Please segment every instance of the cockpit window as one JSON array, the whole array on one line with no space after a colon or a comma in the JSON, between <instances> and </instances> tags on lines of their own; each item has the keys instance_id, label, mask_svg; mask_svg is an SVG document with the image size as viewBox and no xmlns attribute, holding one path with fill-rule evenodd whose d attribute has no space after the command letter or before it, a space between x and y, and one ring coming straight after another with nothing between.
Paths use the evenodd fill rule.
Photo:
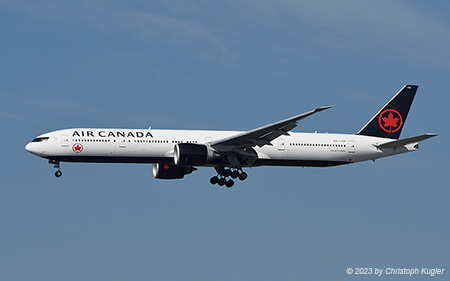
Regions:
<instances>
[{"instance_id":1,"label":"cockpit window","mask_svg":"<svg viewBox=\"0 0 450 281\"><path fill-rule=\"evenodd\" d=\"M45 141L49 139L49 137L40 137L33 139L32 143L33 142L40 142Z\"/></svg>"}]
</instances>

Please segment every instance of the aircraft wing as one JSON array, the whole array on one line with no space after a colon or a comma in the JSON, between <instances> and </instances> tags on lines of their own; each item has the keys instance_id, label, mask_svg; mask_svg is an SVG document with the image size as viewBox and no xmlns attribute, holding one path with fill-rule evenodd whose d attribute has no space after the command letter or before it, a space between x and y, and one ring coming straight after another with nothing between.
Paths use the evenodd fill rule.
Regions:
<instances>
[{"instance_id":1,"label":"aircraft wing","mask_svg":"<svg viewBox=\"0 0 450 281\"><path fill-rule=\"evenodd\" d=\"M272 145L270 142L282 135L289 135L288 131L289 131L296 127L298 121L321 111L331 108L333 106L323 106L325 107L320 107L305 113L298 115L267 125L233 136L212 142L211 147L220 152L226 152L240 148L249 148L257 146L261 147L265 145Z\"/></svg>"},{"instance_id":2,"label":"aircraft wing","mask_svg":"<svg viewBox=\"0 0 450 281\"><path fill-rule=\"evenodd\" d=\"M398 140L393 141L381 144L382 145L374 145L378 148L387 148L404 146L405 145L415 143L437 136L437 134L432 134L428 133L422 135L416 136Z\"/></svg>"}]
</instances>

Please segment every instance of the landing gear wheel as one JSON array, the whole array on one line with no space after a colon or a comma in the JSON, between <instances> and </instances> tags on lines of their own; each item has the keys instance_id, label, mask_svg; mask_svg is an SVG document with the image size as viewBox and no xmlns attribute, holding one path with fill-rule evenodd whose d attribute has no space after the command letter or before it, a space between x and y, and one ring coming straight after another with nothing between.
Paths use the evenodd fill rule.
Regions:
<instances>
[{"instance_id":1,"label":"landing gear wheel","mask_svg":"<svg viewBox=\"0 0 450 281\"><path fill-rule=\"evenodd\" d=\"M234 185L234 181L230 179L230 181L229 179L226 183L226 187L228 188L230 188Z\"/></svg>"},{"instance_id":2,"label":"landing gear wheel","mask_svg":"<svg viewBox=\"0 0 450 281\"><path fill-rule=\"evenodd\" d=\"M235 179L239 176L239 171L236 170L232 172L231 175L232 178Z\"/></svg>"},{"instance_id":3,"label":"landing gear wheel","mask_svg":"<svg viewBox=\"0 0 450 281\"><path fill-rule=\"evenodd\" d=\"M242 181L246 179L247 179L248 176L247 173L243 172L240 174L239 175L239 179Z\"/></svg>"},{"instance_id":4,"label":"landing gear wheel","mask_svg":"<svg viewBox=\"0 0 450 281\"><path fill-rule=\"evenodd\" d=\"M219 178L217 176L213 176L212 178L211 176L210 183L214 185L219 182Z\"/></svg>"},{"instance_id":5,"label":"landing gear wheel","mask_svg":"<svg viewBox=\"0 0 450 281\"><path fill-rule=\"evenodd\" d=\"M218 182L219 186L221 186L225 185L227 181L226 180L225 178L220 178Z\"/></svg>"},{"instance_id":6,"label":"landing gear wheel","mask_svg":"<svg viewBox=\"0 0 450 281\"><path fill-rule=\"evenodd\" d=\"M233 172L229 169L225 169L222 173L223 176L226 177L230 176L232 173Z\"/></svg>"},{"instance_id":7,"label":"landing gear wheel","mask_svg":"<svg viewBox=\"0 0 450 281\"><path fill-rule=\"evenodd\" d=\"M60 162L55 160L50 159L48 162L49 162L49 163L54 165L53 167L57 169L56 173L55 171L55 176L58 178L62 176L62 171L60 169Z\"/></svg>"}]
</instances>

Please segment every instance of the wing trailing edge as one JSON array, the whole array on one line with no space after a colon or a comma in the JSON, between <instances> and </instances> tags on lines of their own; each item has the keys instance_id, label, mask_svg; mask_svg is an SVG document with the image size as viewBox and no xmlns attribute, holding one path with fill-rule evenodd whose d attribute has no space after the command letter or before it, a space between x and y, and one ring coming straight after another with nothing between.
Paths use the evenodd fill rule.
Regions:
<instances>
[{"instance_id":1,"label":"wing trailing edge","mask_svg":"<svg viewBox=\"0 0 450 281\"><path fill-rule=\"evenodd\" d=\"M314 114L333 107L334 106L323 106L302 114L297 115L280 121L257 128L246 132L223 139L218 140L212 143L211 146L218 151L229 151L238 148L248 148L256 146L261 147L265 145L271 145L271 141L282 135L289 135L288 132L297 126L297 122L305 118Z\"/></svg>"}]
</instances>

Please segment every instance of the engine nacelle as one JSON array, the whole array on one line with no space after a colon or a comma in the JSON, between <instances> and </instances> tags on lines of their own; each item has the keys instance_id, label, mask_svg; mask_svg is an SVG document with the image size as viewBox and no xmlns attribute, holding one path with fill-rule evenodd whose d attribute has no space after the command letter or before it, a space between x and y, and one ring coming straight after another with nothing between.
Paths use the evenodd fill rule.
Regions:
<instances>
[{"instance_id":1,"label":"engine nacelle","mask_svg":"<svg viewBox=\"0 0 450 281\"><path fill-rule=\"evenodd\" d=\"M206 163L214 158L214 153L211 148L207 147L206 145L200 144L185 143L175 144L174 151L174 163L177 165L188 166L192 166L205 165Z\"/></svg>"},{"instance_id":2,"label":"engine nacelle","mask_svg":"<svg viewBox=\"0 0 450 281\"><path fill-rule=\"evenodd\" d=\"M186 167L173 165L171 164L166 164L154 163L153 166L153 174L155 178L160 179L179 179L183 178L185 174L189 173Z\"/></svg>"}]
</instances>

